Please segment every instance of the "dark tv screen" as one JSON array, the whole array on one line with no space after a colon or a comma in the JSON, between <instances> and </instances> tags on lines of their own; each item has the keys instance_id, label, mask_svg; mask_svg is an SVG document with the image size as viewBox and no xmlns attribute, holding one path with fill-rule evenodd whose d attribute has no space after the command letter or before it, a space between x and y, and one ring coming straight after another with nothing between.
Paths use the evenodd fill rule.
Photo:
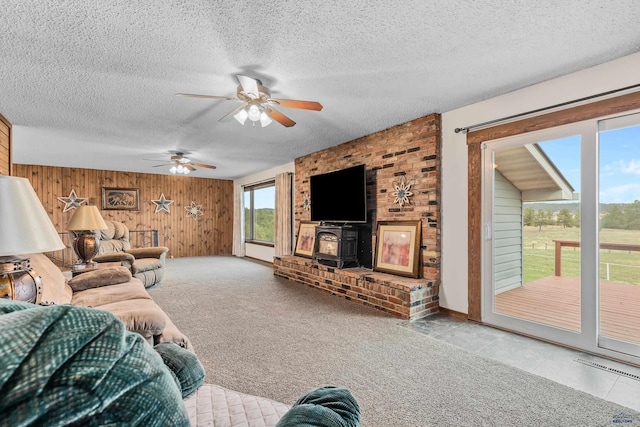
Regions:
<instances>
[{"instance_id":1,"label":"dark tv screen","mask_svg":"<svg viewBox=\"0 0 640 427\"><path fill-rule=\"evenodd\" d=\"M364 164L327 173L310 176L310 217L312 221L331 222L350 222L365 223L367 219L366 190L366 169Z\"/></svg>"}]
</instances>

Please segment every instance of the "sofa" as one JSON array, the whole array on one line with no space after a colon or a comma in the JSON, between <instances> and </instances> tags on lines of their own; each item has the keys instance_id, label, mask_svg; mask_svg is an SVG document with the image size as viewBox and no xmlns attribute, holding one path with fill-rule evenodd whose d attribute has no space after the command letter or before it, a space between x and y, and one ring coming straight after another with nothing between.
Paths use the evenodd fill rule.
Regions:
<instances>
[{"instance_id":1,"label":"sofa","mask_svg":"<svg viewBox=\"0 0 640 427\"><path fill-rule=\"evenodd\" d=\"M170 250L164 246L137 248L131 248L129 228L122 222L105 220L108 228L95 233L100 238L101 242L98 254L92 260L96 262L119 262L130 270L133 276L138 279L147 287L160 283L164 275L166 254Z\"/></svg>"},{"instance_id":2,"label":"sofa","mask_svg":"<svg viewBox=\"0 0 640 427\"><path fill-rule=\"evenodd\" d=\"M186 349L192 349L189 339L181 333L166 314L153 300L140 280L132 276L130 270L124 266L104 268L80 274L68 281L61 270L44 254L29 254L30 264L33 269L42 279L42 294L39 299L41 305L53 305L70 304L79 306L96 308L110 312L123 322L127 330L137 333L152 345L168 341L173 342Z\"/></svg>"},{"instance_id":3,"label":"sofa","mask_svg":"<svg viewBox=\"0 0 640 427\"><path fill-rule=\"evenodd\" d=\"M122 266L105 268L83 273L67 281L63 274L44 254L31 254L31 267L43 278L39 305L0 299L0 343L0 381L0 425L30 426L35 425L110 425L246 427L250 426L279 427L313 426L320 427L358 427L360 423L359 405L346 388L327 386L312 389L291 406L269 399L238 392L212 384L204 384L205 373L189 341L150 297L141 281L131 276L130 270Z\"/></svg>"}]
</instances>

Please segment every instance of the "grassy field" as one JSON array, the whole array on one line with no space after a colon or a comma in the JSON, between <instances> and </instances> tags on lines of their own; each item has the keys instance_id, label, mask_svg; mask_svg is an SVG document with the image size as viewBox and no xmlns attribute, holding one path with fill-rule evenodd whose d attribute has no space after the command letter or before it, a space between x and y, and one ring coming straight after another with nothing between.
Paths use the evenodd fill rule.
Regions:
<instances>
[{"instance_id":1,"label":"grassy field","mask_svg":"<svg viewBox=\"0 0 640 427\"><path fill-rule=\"evenodd\" d=\"M524 227L524 275L525 283L541 278L554 275L555 247L553 240L568 240L579 241L580 228L564 228L560 226L543 226L540 232L537 227ZM609 280L635 284L640 284L640 251L633 252L610 250L600 250L600 275L601 279L607 279L607 263L609 271ZM636 244L640 246L640 230L625 230L603 229L600 234L600 242ZM564 247L562 251L562 276L579 276L580 264L580 248L570 248Z\"/></svg>"}]
</instances>

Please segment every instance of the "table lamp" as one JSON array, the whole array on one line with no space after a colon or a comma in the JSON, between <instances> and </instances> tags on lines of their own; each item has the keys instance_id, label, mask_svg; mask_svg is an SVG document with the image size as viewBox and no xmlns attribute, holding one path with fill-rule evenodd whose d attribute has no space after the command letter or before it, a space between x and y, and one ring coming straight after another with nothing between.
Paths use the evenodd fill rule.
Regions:
<instances>
[{"instance_id":1,"label":"table lamp","mask_svg":"<svg viewBox=\"0 0 640 427\"><path fill-rule=\"evenodd\" d=\"M30 267L30 259L21 254L40 253L64 249L65 246L29 181L25 178L0 175L0 297L35 303L39 303L42 290L42 283L40 278Z\"/></svg>"},{"instance_id":2,"label":"table lamp","mask_svg":"<svg viewBox=\"0 0 640 427\"><path fill-rule=\"evenodd\" d=\"M98 254L100 246L100 237L93 232L96 230L104 230L108 228L96 206L92 205L83 205L78 207L67 226L67 230L74 232L75 238L73 245L74 250L77 255L84 263L84 268L90 267L97 264L91 260Z\"/></svg>"}]
</instances>

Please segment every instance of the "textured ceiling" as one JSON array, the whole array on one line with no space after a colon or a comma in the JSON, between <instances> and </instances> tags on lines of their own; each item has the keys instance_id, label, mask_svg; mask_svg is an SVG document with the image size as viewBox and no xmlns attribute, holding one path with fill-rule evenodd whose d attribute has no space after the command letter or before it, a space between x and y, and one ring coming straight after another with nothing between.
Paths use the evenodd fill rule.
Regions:
<instances>
[{"instance_id":1,"label":"textured ceiling","mask_svg":"<svg viewBox=\"0 0 640 427\"><path fill-rule=\"evenodd\" d=\"M597 1L579 0L545 0L449 1L408 0L236 1L3 0L0 9L0 112L15 125L13 162L167 174L166 168L152 168L156 163L142 159L167 159L169 150L189 150L198 161L218 165L218 170L197 170L193 176L232 179L280 165L306 154L360 137L433 112L443 112L639 51L640 47L640 3L636 0ZM324 105L323 112L280 109L298 124L290 129L274 123L264 128L217 120L238 106L234 102L175 97L177 92L235 96L238 73L261 79L275 97L318 101Z\"/></svg>"}]
</instances>

